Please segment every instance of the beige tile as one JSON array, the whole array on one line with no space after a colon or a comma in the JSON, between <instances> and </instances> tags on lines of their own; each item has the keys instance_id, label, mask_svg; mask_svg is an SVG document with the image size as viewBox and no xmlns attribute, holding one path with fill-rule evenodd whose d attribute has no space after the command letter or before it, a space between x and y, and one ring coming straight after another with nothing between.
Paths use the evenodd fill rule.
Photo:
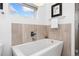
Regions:
<instances>
[{"instance_id":1,"label":"beige tile","mask_svg":"<svg viewBox=\"0 0 79 59\"><path fill-rule=\"evenodd\" d=\"M67 56L68 54L68 56L72 54L70 54L71 52L71 47L70 49L71 45L71 25L69 24L64 24L62 25L61 26L60 24L59 29L50 29L49 27L49 38L53 39L60 40L64 41L64 44L63 55Z\"/></svg>"},{"instance_id":2,"label":"beige tile","mask_svg":"<svg viewBox=\"0 0 79 59\"><path fill-rule=\"evenodd\" d=\"M12 24L12 45L15 45L22 44L22 25L20 24Z\"/></svg>"}]
</instances>

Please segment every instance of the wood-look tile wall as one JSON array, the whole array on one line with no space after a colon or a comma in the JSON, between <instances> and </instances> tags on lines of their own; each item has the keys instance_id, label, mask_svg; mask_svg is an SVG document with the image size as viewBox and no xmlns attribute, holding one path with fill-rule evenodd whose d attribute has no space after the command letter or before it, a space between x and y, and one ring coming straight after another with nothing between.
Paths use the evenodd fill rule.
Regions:
<instances>
[{"instance_id":1,"label":"wood-look tile wall","mask_svg":"<svg viewBox=\"0 0 79 59\"><path fill-rule=\"evenodd\" d=\"M12 26L12 45L16 45L28 42L31 42L32 41L31 32L35 32L36 33L35 38L36 40L40 39L44 39L46 35L47 37L48 35L47 26L45 25L37 25L23 24L19 24L13 23Z\"/></svg>"},{"instance_id":2,"label":"wood-look tile wall","mask_svg":"<svg viewBox=\"0 0 79 59\"><path fill-rule=\"evenodd\" d=\"M65 41L64 42L63 54L61 55L67 56L71 55L71 24L65 24L61 25L63 24L59 25L59 28L57 29L51 29L50 26L44 25L35 25L23 24L19 24L13 23L12 26L12 45L16 45L28 42L32 41L31 34L32 31L38 34L35 36L35 39L38 39L36 40L45 38L46 35L47 37L48 35L49 39L53 39Z\"/></svg>"},{"instance_id":3,"label":"wood-look tile wall","mask_svg":"<svg viewBox=\"0 0 79 59\"><path fill-rule=\"evenodd\" d=\"M47 30L47 26L43 25L29 25L23 24L24 30L24 37L23 42L25 43L31 41L32 41L31 32L35 32L36 33L35 38L36 40L45 38L45 36L48 36Z\"/></svg>"},{"instance_id":4,"label":"wood-look tile wall","mask_svg":"<svg viewBox=\"0 0 79 59\"><path fill-rule=\"evenodd\" d=\"M71 54L71 24L62 24L64 25L59 25L59 28L57 29L52 29L51 30L50 25L48 29L49 33L49 38L52 39L60 40L64 41L64 42L63 55L68 56L72 55Z\"/></svg>"},{"instance_id":5,"label":"wood-look tile wall","mask_svg":"<svg viewBox=\"0 0 79 59\"><path fill-rule=\"evenodd\" d=\"M12 45L15 45L22 44L23 41L21 40L23 39L22 36L23 36L22 31L22 25L20 24L12 24Z\"/></svg>"}]
</instances>

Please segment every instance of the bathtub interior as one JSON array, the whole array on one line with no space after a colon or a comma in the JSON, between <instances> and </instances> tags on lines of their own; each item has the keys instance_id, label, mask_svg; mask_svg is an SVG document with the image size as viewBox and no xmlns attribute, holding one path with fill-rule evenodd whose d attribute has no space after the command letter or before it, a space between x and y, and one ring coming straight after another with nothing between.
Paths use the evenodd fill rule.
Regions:
<instances>
[{"instance_id":1,"label":"bathtub interior","mask_svg":"<svg viewBox=\"0 0 79 59\"><path fill-rule=\"evenodd\" d=\"M30 56L28 55L33 55L39 51L40 52L47 48L47 47L51 47L51 46L56 44L57 43L59 42L57 40L53 40L49 39L51 40L47 39L42 39L44 40L40 40L33 42L27 43L19 45L13 47L15 51L16 48L17 51L16 52L18 56L19 54L21 55ZM20 53L18 53L18 52L19 52ZM39 53L38 52L38 54L39 54Z\"/></svg>"},{"instance_id":2,"label":"bathtub interior","mask_svg":"<svg viewBox=\"0 0 79 59\"><path fill-rule=\"evenodd\" d=\"M30 56L61 56L62 52L63 42L62 43L52 46L47 47L49 48L43 49L43 50L36 53Z\"/></svg>"}]
</instances>

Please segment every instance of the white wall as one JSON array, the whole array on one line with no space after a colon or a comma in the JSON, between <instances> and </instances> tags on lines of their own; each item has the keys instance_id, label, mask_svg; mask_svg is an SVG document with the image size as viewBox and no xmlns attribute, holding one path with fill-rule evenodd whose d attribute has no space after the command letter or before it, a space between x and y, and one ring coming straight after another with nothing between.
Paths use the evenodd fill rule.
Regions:
<instances>
[{"instance_id":1,"label":"white wall","mask_svg":"<svg viewBox=\"0 0 79 59\"><path fill-rule=\"evenodd\" d=\"M12 31L10 29L11 25L10 27L10 22L9 21L5 15L3 16L0 15L0 43L2 43L4 47L3 52L4 50L3 55L11 55L11 48L10 50L11 44L11 35L10 31Z\"/></svg>"},{"instance_id":2,"label":"white wall","mask_svg":"<svg viewBox=\"0 0 79 59\"><path fill-rule=\"evenodd\" d=\"M44 7L42 5L41 8L40 6L36 12L36 15L30 17L29 15L29 17L25 17L17 15L18 14L15 15L9 14L9 19L11 19L11 22L14 23L19 23L28 24L32 24L43 25L47 25L48 23L46 20L44 14L43 16L43 12L45 14L46 13Z\"/></svg>"},{"instance_id":3,"label":"white wall","mask_svg":"<svg viewBox=\"0 0 79 59\"><path fill-rule=\"evenodd\" d=\"M0 12L0 43L2 43L4 48L3 50L3 52L4 50L3 55L7 56L5 55L11 55L11 27L10 20L7 18L8 8L7 4L2 5L6 7L2 8L5 10L3 10L5 14L1 14Z\"/></svg>"},{"instance_id":4,"label":"white wall","mask_svg":"<svg viewBox=\"0 0 79 59\"><path fill-rule=\"evenodd\" d=\"M59 24L65 24L72 23L74 19L74 3L63 3L62 6L62 18L61 16L52 18L54 19L58 19L59 20ZM42 13L42 16L43 14L47 22L49 22L50 25L51 13L51 7L54 3L55 4L54 2L53 4L51 3L49 4L45 4L44 7L46 9L44 9L46 13Z\"/></svg>"}]
</instances>

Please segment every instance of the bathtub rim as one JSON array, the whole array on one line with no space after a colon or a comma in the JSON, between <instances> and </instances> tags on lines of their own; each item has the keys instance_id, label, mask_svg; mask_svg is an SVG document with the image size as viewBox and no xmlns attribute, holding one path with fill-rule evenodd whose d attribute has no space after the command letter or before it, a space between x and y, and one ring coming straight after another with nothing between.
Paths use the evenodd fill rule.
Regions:
<instances>
[{"instance_id":1,"label":"bathtub rim","mask_svg":"<svg viewBox=\"0 0 79 59\"><path fill-rule=\"evenodd\" d=\"M51 45L41 50L34 53L30 55L27 56L37 56L42 54L43 53L44 53L52 48L53 48L61 43L62 45L63 43L63 41L51 39L40 39L43 40L48 40L53 41L57 41L58 43L54 45ZM33 44L35 42L40 41L38 40L36 41L30 42L18 45L12 47L13 53L17 55L15 56L26 56L28 55L24 55L18 48L15 47L24 45ZM16 49L15 50L15 48L16 48Z\"/></svg>"},{"instance_id":2,"label":"bathtub rim","mask_svg":"<svg viewBox=\"0 0 79 59\"><path fill-rule=\"evenodd\" d=\"M27 45L32 44L35 42L37 42L43 40L47 40L59 42L57 41L62 42L64 42L62 40L58 40L52 39L41 39L39 40L33 41L21 44L13 46L11 47L13 48L18 47L23 45Z\"/></svg>"}]
</instances>

